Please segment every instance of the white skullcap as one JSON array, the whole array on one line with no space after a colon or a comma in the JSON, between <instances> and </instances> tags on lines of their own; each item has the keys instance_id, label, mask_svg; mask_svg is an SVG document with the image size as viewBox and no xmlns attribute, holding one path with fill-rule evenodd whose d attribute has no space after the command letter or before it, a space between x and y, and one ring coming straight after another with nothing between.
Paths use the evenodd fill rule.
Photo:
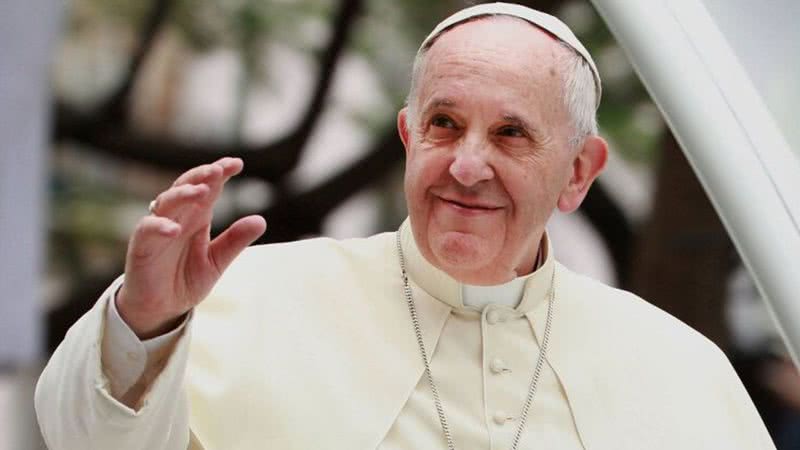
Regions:
<instances>
[{"instance_id":1,"label":"white skullcap","mask_svg":"<svg viewBox=\"0 0 800 450\"><path fill-rule=\"evenodd\" d=\"M477 5L461 10L450 16L438 24L430 34L425 38L418 51L418 55L425 51L440 34L458 24L479 16L494 15L505 15L520 18L548 32L575 50L590 66L594 78L596 91L596 105L599 105L601 94L601 83L598 70L589 53L569 28L569 27L557 18L545 13L520 5L497 2Z\"/></svg>"}]
</instances>

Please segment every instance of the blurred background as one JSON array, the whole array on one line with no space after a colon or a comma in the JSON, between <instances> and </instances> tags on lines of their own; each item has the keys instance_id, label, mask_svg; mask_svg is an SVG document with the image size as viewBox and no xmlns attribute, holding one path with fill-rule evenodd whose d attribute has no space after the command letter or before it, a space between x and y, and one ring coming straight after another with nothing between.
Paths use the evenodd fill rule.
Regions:
<instances>
[{"instance_id":1,"label":"blurred background","mask_svg":"<svg viewBox=\"0 0 800 450\"><path fill-rule=\"evenodd\" d=\"M123 269L127 238L149 202L183 170L230 154L245 159L245 172L229 184L216 210L214 226L219 231L243 214L260 213L270 222L261 244L323 235L346 238L395 229L406 215L402 189L404 153L395 129L396 111L403 106L416 47L439 20L473 1L443 0L74 0L70 2L9 0L0 5L0 334L0 450L44 449L33 412L33 389L39 372L66 332ZM557 257L574 270L637 293L702 332L730 355L780 449L800 449L800 382L756 290L706 196L667 126L605 24L587 0L534 0L518 2L557 15L571 27L595 57L605 86L598 122L613 151L607 169L576 214L554 216L549 227ZM768 2L755 10L752 1L706 0L706 4L795 149L800 149L800 130L790 112L800 100L800 34L796 27L800 6L789 1Z\"/></svg>"}]
</instances>

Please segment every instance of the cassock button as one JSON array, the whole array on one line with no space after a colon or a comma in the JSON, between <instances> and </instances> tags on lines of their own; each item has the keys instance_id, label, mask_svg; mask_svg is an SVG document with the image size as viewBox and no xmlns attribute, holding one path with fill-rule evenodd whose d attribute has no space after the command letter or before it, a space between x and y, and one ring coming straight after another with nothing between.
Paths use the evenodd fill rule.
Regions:
<instances>
[{"instance_id":1,"label":"cassock button","mask_svg":"<svg viewBox=\"0 0 800 450\"><path fill-rule=\"evenodd\" d=\"M487 313L486 318L487 322L491 325L497 324L497 323L502 321L502 318L500 314L497 310L492 310Z\"/></svg>"},{"instance_id":2,"label":"cassock button","mask_svg":"<svg viewBox=\"0 0 800 450\"><path fill-rule=\"evenodd\" d=\"M515 420L514 419L514 417L502 411L499 411L494 414L494 419L495 423L499 425L503 425L507 422Z\"/></svg>"},{"instance_id":3,"label":"cassock button","mask_svg":"<svg viewBox=\"0 0 800 450\"><path fill-rule=\"evenodd\" d=\"M506 365L504 361L498 358L497 358L492 361L490 365L490 369L493 373L498 374L511 371Z\"/></svg>"}]
</instances>

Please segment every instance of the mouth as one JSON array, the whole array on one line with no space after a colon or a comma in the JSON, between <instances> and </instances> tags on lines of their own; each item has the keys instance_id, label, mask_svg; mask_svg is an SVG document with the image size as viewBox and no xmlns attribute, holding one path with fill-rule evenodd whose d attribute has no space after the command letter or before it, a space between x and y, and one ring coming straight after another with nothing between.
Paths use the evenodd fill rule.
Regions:
<instances>
[{"instance_id":1,"label":"mouth","mask_svg":"<svg viewBox=\"0 0 800 450\"><path fill-rule=\"evenodd\" d=\"M439 197L439 199L449 206L461 211L470 212L492 212L501 209L501 207L486 203L452 199L451 198Z\"/></svg>"}]
</instances>

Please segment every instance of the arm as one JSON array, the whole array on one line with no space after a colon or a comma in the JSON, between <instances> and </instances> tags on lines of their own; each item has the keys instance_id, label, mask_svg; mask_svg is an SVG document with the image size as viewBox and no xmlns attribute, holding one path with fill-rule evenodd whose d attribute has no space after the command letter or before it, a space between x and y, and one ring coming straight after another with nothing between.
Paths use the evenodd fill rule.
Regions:
<instances>
[{"instance_id":1,"label":"arm","mask_svg":"<svg viewBox=\"0 0 800 450\"><path fill-rule=\"evenodd\" d=\"M112 289L112 294L108 300L106 308L104 332L102 340L101 355L103 371L109 379L110 389L112 396L131 408L138 409L142 392L140 388L138 394L132 387L137 386L147 388L159 374L172 354L179 339L183 338L184 330L190 319L191 312L181 321L179 326L163 335L142 341L121 318L116 307L116 291Z\"/></svg>"},{"instance_id":2,"label":"arm","mask_svg":"<svg viewBox=\"0 0 800 450\"><path fill-rule=\"evenodd\" d=\"M101 353L106 310L110 295L117 287L115 282L103 295L93 308L71 328L43 371L36 388L35 401L38 420L46 443L50 450L70 449L161 450L187 449L189 441L188 406L182 380L188 354L188 338L177 340L174 354L167 361L160 376L150 387L139 409L131 408L112 396L109 380L103 372Z\"/></svg>"},{"instance_id":3,"label":"arm","mask_svg":"<svg viewBox=\"0 0 800 450\"><path fill-rule=\"evenodd\" d=\"M190 325L185 330L186 337L178 339L147 364L139 376L115 376L114 389L103 369L112 373L117 369L112 361L122 360L114 345L104 345L107 309L112 294L119 288L115 303L119 316L140 341L146 341L178 327L186 314L206 297L223 272L238 254L264 232L266 225L262 217L252 216L238 220L213 241L209 234L213 206L227 180L241 171L242 163L240 159L224 158L217 162L192 169L180 176L170 188L159 195L150 214L140 220L128 245L124 286L119 279L103 295L94 307L72 327L46 367L38 383L35 400L37 413L44 438L50 449L183 450L190 444L187 401L183 380L188 352ZM131 387L124 386L132 378L136 380Z\"/></svg>"}]
</instances>

